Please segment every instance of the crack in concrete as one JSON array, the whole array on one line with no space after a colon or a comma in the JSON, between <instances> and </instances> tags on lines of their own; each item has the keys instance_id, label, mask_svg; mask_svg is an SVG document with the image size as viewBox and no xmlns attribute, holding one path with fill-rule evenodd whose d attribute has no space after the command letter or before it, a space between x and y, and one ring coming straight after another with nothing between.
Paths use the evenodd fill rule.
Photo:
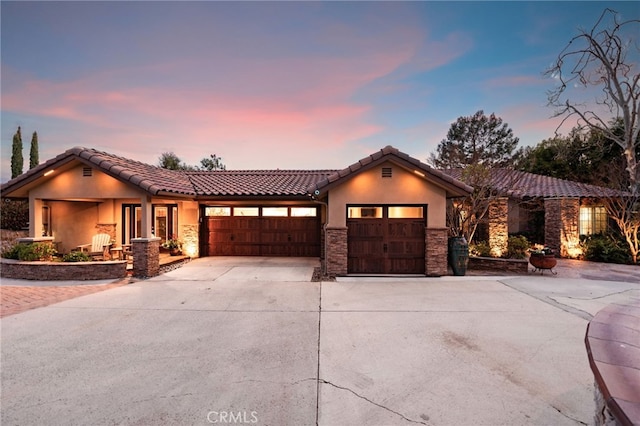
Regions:
<instances>
[{"instance_id":1,"label":"crack in concrete","mask_svg":"<svg viewBox=\"0 0 640 426\"><path fill-rule=\"evenodd\" d=\"M587 298L583 297L561 296L557 296L560 297L565 297L569 299L578 300L586 300L584 301L592 300L596 300L604 298L611 296L618 295L629 292L634 292L638 290L634 289L626 289L621 291L612 293L605 294L601 296L595 297L591 297Z\"/></svg>"},{"instance_id":2,"label":"crack in concrete","mask_svg":"<svg viewBox=\"0 0 640 426\"><path fill-rule=\"evenodd\" d=\"M322 304L322 281L319 284L318 298L319 296L318 307L318 329L317 352L317 362L316 385L316 415L315 422L316 426L318 426L319 422L320 391L320 362L321 340L321 326Z\"/></svg>"},{"instance_id":3,"label":"crack in concrete","mask_svg":"<svg viewBox=\"0 0 640 426\"><path fill-rule=\"evenodd\" d=\"M323 379L319 379L318 383L326 384L334 387L338 389L347 391L359 398L369 403L378 407L394 414L400 417L406 421L417 424L429 425L429 423L418 421L408 418L402 414L398 412L369 399L346 387L340 386Z\"/></svg>"},{"instance_id":4,"label":"crack in concrete","mask_svg":"<svg viewBox=\"0 0 640 426\"><path fill-rule=\"evenodd\" d=\"M577 316L590 322L593 317L594 316L585 311L561 303L546 295L543 296L528 292L514 285L512 285L505 281L497 280L497 282L506 286L514 290L550 305L555 307L563 311Z\"/></svg>"},{"instance_id":5,"label":"crack in concrete","mask_svg":"<svg viewBox=\"0 0 640 426\"><path fill-rule=\"evenodd\" d=\"M558 408L553 405L551 405L552 408L565 417L579 424L587 426L589 424L587 423L572 417L564 413Z\"/></svg>"}]
</instances>

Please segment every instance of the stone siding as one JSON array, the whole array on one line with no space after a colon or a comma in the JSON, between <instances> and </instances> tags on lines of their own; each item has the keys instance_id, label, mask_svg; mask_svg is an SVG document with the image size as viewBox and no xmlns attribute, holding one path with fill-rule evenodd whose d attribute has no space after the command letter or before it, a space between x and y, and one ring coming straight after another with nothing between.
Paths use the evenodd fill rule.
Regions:
<instances>
[{"instance_id":1,"label":"stone siding","mask_svg":"<svg viewBox=\"0 0 640 426\"><path fill-rule=\"evenodd\" d=\"M18 243L18 239L24 238L28 237L28 230L23 230L17 231L2 229L0 232L0 252L4 252Z\"/></svg>"},{"instance_id":2,"label":"stone siding","mask_svg":"<svg viewBox=\"0 0 640 426\"><path fill-rule=\"evenodd\" d=\"M199 234L198 230L199 228L198 224L189 224L187 225L182 225L181 230L180 238L183 244L182 249L183 253L191 257L199 257Z\"/></svg>"},{"instance_id":3,"label":"stone siding","mask_svg":"<svg viewBox=\"0 0 640 426\"><path fill-rule=\"evenodd\" d=\"M144 278L156 276L160 274L159 259L160 238L137 238L131 240L133 252L133 277Z\"/></svg>"},{"instance_id":4,"label":"stone siding","mask_svg":"<svg viewBox=\"0 0 640 426\"><path fill-rule=\"evenodd\" d=\"M9 259L1 259L1 265L0 276L7 278L49 281L117 279L126 277L126 261L57 262L32 262L20 261Z\"/></svg>"},{"instance_id":5,"label":"stone siding","mask_svg":"<svg viewBox=\"0 0 640 426\"><path fill-rule=\"evenodd\" d=\"M489 243L492 256L499 257L506 253L508 246L508 198L503 197L492 200L490 203L488 213L489 239Z\"/></svg>"},{"instance_id":6,"label":"stone siding","mask_svg":"<svg viewBox=\"0 0 640 426\"><path fill-rule=\"evenodd\" d=\"M555 253L561 257L578 257L581 253L579 242L579 222L580 202L580 198L551 198L545 200L544 204L545 208L545 245L551 248Z\"/></svg>"},{"instance_id":7,"label":"stone siding","mask_svg":"<svg viewBox=\"0 0 640 426\"><path fill-rule=\"evenodd\" d=\"M508 259L485 257L479 257L469 256L468 270L481 270L490 271L507 272L517 274L527 274L529 265L528 260L524 259Z\"/></svg>"},{"instance_id":8,"label":"stone siding","mask_svg":"<svg viewBox=\"0 0 640 426\"><path fill-rule=\"evenodd\" d=\"M427 228L425 231L425 276L442 276L447 275L448 238L448 228Z\"/></svg>"},{"instance_id":9,"label":"stone siding","mask_svg":"<svg viewBox=\"0 0 640 426\"><path fill-rule=\"evenodd\" d=\"M346 275L348 271L347 256L348 256L347 237L348 228L328 227L326 231L327 256L326 263L326 274L330 276L335 276Z\"/></svg>"},{"instance_id":10,"label":"stone siding","mask_svg":"<svg viewBox=\"0 0 640 426\"><path fill-rule=\"evenodd\" d=\"M116 224L114 223L99 223L95 226L96 230L96 234L106 234L110 235L112 241L116 241Z\"/></svg>"}]
</instances>

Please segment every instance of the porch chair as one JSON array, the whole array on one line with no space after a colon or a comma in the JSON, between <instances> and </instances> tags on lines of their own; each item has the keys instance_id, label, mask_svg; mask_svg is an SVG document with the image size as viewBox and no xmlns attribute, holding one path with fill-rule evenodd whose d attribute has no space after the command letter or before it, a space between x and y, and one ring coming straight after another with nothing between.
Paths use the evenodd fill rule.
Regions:
<instances>
[{"instance_id":1,"label":"porch chair","mask_svg":"<svg viewBox=\"0 0 640 426\"><path fill-rule=\"evenodd\" d=\"M89 244L85 244L77 246L77 250L85 252L90 256L96 260L104 260L109 258L109 250L111 243L111 236L107 234L101 233L102 234L97 234L92 237L92 242Z\"/></svg>"}]
</instances>

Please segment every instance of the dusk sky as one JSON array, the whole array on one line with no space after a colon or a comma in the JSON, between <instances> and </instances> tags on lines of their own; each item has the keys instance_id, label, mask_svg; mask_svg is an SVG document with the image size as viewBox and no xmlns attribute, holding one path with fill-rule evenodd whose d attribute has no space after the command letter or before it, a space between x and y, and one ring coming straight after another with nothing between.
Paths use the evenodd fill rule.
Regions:
<instances>
[{"instance_id":1,"label":"dusk sky","mask_svg":"<svg viewBox=\"0 0 640 426\"><path fill-rule=\"evenodd\" d=\"M455 119L481 110L501 116L524 145L534 145L553 135L559 120L550 118L554 110L546 106L546 93L555 83L541 75L580 28L590 29L607 6L617 11L623 19L640 18L639 2L139 2L1 2L1 181L9 180L12 136L21 125L26 172L29 162L29 147L33 131L38 131L41 163L75 146L94 148L156 165L161 152L173 151L186 163L196 165L200 159L215 152L230 169L311 169L342 168L389 144L423 161L433 152Z\"/></svg>"}]
</instances>

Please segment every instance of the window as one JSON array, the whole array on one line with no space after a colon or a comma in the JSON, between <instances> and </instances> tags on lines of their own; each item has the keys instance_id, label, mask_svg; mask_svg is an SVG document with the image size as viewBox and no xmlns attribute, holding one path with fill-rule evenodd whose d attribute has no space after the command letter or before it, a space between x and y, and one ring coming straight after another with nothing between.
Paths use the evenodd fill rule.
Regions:
<instances>
[{"instance_id":1,"label":"window","mask_svg":"<svg viewBox=\"0 0 640 426\"><path fill-rule=\"evenodd\" d=\"M317 208L315 207L292 207L291 210L291 217L316 217L317 215Z\"/></svg>"},{"instance_id":2,"label":"window","mask_svg":"<svg viewBox=\"0 0 640 426\"><path fill-rule=\"evenodd\" d=\"M262 215L268 217L287 217L288 215L288 208L286 207L263 207Z\"/></svg>"},{"instance_id":3,"label":"window","mask_svg":"<svg viewBox=\"0 0 640 426\"><path fill-rule=\"evenodd\" d=\"M255 217L259 216L259 208L257 207L234 207L233 211L233 215L236 216L250 216Z\"/></svg>"},{"instance_id":4,"label":"window","mask_svg":"<svg viewBox=\"0 0 640 426\"><path fill-rule=\"evenodd\" d=\"M229 207L206 207L205 210L205 216L211 217L220 216L231 216L231 208Z\"/></svg>"},{"instance_id":5,"label":"window","mask_svg":"<svg viewBox=\"0 0 640 426\"><path fill-rule=\"evenodd\" d=\"M51 220L50 207L48 206L43 206L42 209L42 236L52 236L51 224Z\"/></svg>"},{"instance_id":6,"label":"window","mask_svg":"<svg viewBox=\"0 0 640 426\"><path fill-rule=\"evenodd\" d=\"M141 228L141 208L140 204L123 204L122 209L122 217L123 221L122 232L122 244L129 244L131 239L141 237L142 233Z\"/></svg>"},{"instance_id":7,"label":"window","mask_svg":"<svg viewBox=\"0 0 640 426\"><path fill-rule=\"evenodd\" d=\"M348 207L348 218L383 218L383 207Z\"/></svg>"},{"instance_id":8,"label":"window","mask_svg":"<svg viewBox=\"0 0 640 426\"><path fill-rule=\"evenodd\" d=\"M419 218L423 218L423 207L403 206L388 206L388 218L404 218L408 219Z\"/></svg>"},{"instance_id":9,"label":"window","mask_svg":"<svg viewBox=\"0 0 640 426\"><path fill-rule=\"evenodd\" d=\"M607 229L607 216L606 209L602 206L589 206L585 207L580 207L579 232L580 235L591 235L605 232Z\"/></svg>"}]
</instances>

